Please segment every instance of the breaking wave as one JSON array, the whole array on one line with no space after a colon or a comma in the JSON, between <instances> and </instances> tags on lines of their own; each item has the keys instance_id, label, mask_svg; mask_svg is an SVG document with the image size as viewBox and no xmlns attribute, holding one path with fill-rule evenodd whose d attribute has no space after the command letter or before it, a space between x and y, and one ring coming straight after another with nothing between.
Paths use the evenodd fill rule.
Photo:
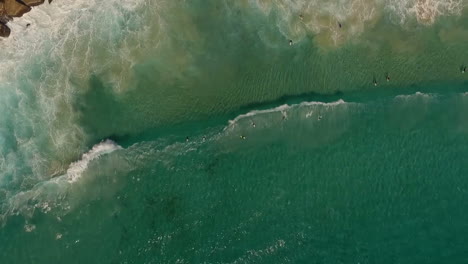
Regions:
<instances>
[{"instance_id":1,"label":"breaking wave","mask_svg":"<svg viewBox=\"0 0 468 264\"><path fill-rule=\"evenodd\" d=\"M53 210L61 210L61 213L65 213L70 210L86 196L92 195L91 193L83 194L76 194L77 190L79 192L80 188L74 185L86 185L88 190L93 188L89 181L93 182L98 179L92 177L102 177L109 176L104 173L108 169L119 169L125 163L117 156L114 158L118 160L118 165L113 167L101 164L103 170L98 175L94 175L93 172L86 172L89 166L103 156L123 148L110 140L105 140L91 148L87 153L83 154L81 159L75 162L71 163L66 173L63 175L37 183L33 188L19 192L11 197L8 197L4 203L0 216L0 225L9 215L21 214L27 218L32 216L37 209L46 214ZM85 174L89 175L88 179L80 182Z\"/></svg>"},{"instance_id":2,"label":"breaking wave","mask_svg":"<svg viewBox=\"0 0 468 264\"><path fill-rule=\"evenodd\" d=\"M161 5L149 0L109 1L84 1L58 0L51 3L38 6L21 18L16 18L7 25L13 29L10 38L0 40L1 45L0 56L3 70L0 74L0 111L7 114L0 116L0 191L5 190L9 193L32 187L36 183L64 173L69 163L85 151L88 137L78 123L79 113L72 103L89 89L91 76L98 75L118 94L129 87L129 82L132 77L132 67L143 55L147 49L141 47L141 41L146 41L151 50L156 47L154 35L160 34L156 23L148 23L147 17L158 19L153 13L159 12Z\"/></svg>"},{"instance_id":3,"label":"breaking wave","mask_svg":"<svg viewBox=\"0 0 468 264\"><path fill-rule=\"evenodd\" d=\"M84 154L80 160L72 163L66 172L67 180L71 183L75 182L81 177L83 172L87 169L90 162L97 159L101 156L112 152L122 148L114 142L110 140L106 140L92 147L90 151Z\"/></svg>"},{"instance_id":4,"label":"breaking wave","mask_svg":"<svg viewBox=\"0 0 468 264\"><path fill-rule=\"evenodd\" d=\"M249 112L245 114L241 114L234 119L229 121L229 126L224 129L228 129L234 126L240 122L246 119L251 119L257 117L255 116L260 116L273 113L280 113L284 120L287 118L290 111L297 110L302 110L306 109L313 110L314 108L318 111L321 109L328 109L336 106L349 104L350 105L355 103L348 103L341 99L340 100L333 102L328 103L324 102L319 102L315 101L311 102L305 102L298 104L289 105L285 104L274 108L262 110L254 110ZM305 118L309 118L312 115L310 111L306 111Z\"/></svg>"}]
</instances>

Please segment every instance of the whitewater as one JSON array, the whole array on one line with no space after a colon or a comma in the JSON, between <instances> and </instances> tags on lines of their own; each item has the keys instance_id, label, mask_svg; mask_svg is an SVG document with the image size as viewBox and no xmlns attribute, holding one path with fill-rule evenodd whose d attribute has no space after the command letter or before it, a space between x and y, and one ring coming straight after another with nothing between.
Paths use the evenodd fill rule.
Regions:
<instances>
[{"instance_id":1,"label":"whitewater","mask_svg":"<svg viewBox=\"0 0 468 264\"><path fill-rule=\"evenodd\" d=\"M3 47L0 55L4 69L1 74L1 111L6 114L1 117L1 161L0 186L12 188L26 178L35 181L56 176L64 171L72 160L76 159L87 147L87 136L78 123L78 114L76 108L72 104L73 100L88 89L87 79L94 74L106 72L108 81L118 87L134 63L130 55L124 55L132 52L133 44L128 43L129 39L143 33L145 29L135 30L130 29L128 24L120 24L125 13L132 12L146 3L142 1L108 2L56 1L52 4L47 4L35 7L33 11L9 23L13 33L11 37L1 41ZM105 44L105 49L99 49ZM98 60L99 55L104 60Z\"/></svg>"}]
</instances>

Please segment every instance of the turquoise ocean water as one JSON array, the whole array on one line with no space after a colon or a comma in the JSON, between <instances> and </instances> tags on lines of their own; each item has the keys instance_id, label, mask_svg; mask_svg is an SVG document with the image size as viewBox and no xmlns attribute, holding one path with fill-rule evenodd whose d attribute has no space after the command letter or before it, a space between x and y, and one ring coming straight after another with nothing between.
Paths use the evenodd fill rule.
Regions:
<instances>
[{"instance_id":1,"label":"turquoise ocean water","mask_svg":"<svg viewBox=\"0 0 468 264\"><path fill-rule=\"evenodd\" d=\"M0 263L366 263L466 263L468 226L468 73L462 73L468 60L468 24L465 1L368 0L330 1L254 0L226 1L222 0L168 1L161 0L89 1L54 0L11 22L12 38L1 40L0 58L3 68L0 77Z\"/></svg>"}]
</instances>

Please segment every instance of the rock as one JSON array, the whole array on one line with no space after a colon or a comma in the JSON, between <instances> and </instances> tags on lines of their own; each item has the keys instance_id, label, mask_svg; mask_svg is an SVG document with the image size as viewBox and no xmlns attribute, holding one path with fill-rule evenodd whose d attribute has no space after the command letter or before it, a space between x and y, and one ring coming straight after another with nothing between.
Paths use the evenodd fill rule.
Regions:
<instances>
[{"instance_id":1,"label":"rock","mask_svg":"<svg viewBox=\"0 0 468 264\"><path fill-rule=\"evenodd\" d=\"M22 0L23 3L29 6L35 6L43 4L45 0Z\"/></svg>"},{"instance_id":2,"label":"rock","mask_svg":"<svg viewBox=\"0 0 468 264\"><path fill-rule=\"evenodd\" d=\"M6 15L1 15L0 18L0 23L7 24L10 20L11 22L12 18Z\"/></svg>"},{"instance_id":3,"label":"rock","mask_svg":"<svg viewBox=\"0 0 468 264\"><path fill-rule=\"evenodd\" d=\"M7 24L12 18L6 14L5 5L4 0L0 0L0 23Z\"/></svg>"},{"instance_id":4,"label":"rock","mask_svg":"<svg viewBox=\"0 0 468 264\"><path fill-rule=\"evenodd\" d=\"M15 0L4 0L4 7L6 15L8 15L12 17L20 17L31 10L31 7L30 7Z\"/></svg>"},{"instance_id":5,"label":"rock","mask_svg":"<svg viewBox=\"0 0 468 264\"><path fill-rule=\"evenodd\" d=\"M10 33L11 32L9 27L4 24L0 23L0 37L9 37Z\"/></svg>"},{"instance_id":6,"label":"rock","mask_svg":"<svg viewBox=\"0 0 468 264\"><path fill-rule=\"evenodd\" d=\"M0 23L7 24L8 22L12 20L13 19L9 16L5 15L0 15Z\"/></svg>"},{"instance_id":7,"label":"rock","mask_svg":"<svg viewBox=\"0 0 468 264\"><path fill-rule=\"evenodd\" d=\"M48 0L48 3L51 4L52 0Z\"/></svg>"},{"instance_id":8,"label":"rock","mask_svg":"<svg viewBox=\"0 0 468 264\"><path fill-rule=\"evenodd\" d=\"M5 15L5 8L4 1L2 0L0 0L0 15L3 16Z\"/></svg>"}]
</instances>

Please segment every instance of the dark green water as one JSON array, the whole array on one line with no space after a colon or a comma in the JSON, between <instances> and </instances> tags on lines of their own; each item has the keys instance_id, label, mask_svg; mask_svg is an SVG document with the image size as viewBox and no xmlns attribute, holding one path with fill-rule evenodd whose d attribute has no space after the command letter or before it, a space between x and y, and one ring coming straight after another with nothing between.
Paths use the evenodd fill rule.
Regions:
<instances>
[{"instance_id":1,"label":"dark green water","mask_svg":"<svg viewBox=\"0 0 468 264\"><path fill-rule=\"evenodd\" d=\"M0 187L0 263L422 263L467 263L468 257L465 240L468 235L468 178L468 73L461 73L468 55L466 47L468 28L463 1L314 1L306 2L281 0L235 1L115 1L81 3L64 0L37 8L27 16L12 23L13 31L22 33L0 43L6 47L0 52L6 72L0 75ZM22 28L27 21L33 21L34 32Z\"/></svg>"},{"instance_id":2,"label":"dark green water","mask_svg":"<svg viewBox=\"0 0 468 264\"><path fill-rule=\"evenodd\" d=\"M117 150L92 163L79 182L74 183L64 197L51 182L39 187L35 194L49 203L60 205L46 213L37 210L26 220L20 216L10 217L1 232L2 257L8 262L27 263L57 262L62 263L287 263L438 263L442 262L463 263L466 258L465 238L468 231L465 201L467 197L468 125L464 114L468 107L468 98L465 94L450 92L443 94L416 94L397 96L382 95L377 99L354 102L315 103L289 106L279 110L270 110L239 118L228 126L201 130L187 142L169 140L167 135L135 144L123 150ZM25 225L35 225L33 232L24 232ZM49 191L50 197L42 197L44 191ZM28 240L28 247L17 247Z\"/></svg>"}]
</instances>

